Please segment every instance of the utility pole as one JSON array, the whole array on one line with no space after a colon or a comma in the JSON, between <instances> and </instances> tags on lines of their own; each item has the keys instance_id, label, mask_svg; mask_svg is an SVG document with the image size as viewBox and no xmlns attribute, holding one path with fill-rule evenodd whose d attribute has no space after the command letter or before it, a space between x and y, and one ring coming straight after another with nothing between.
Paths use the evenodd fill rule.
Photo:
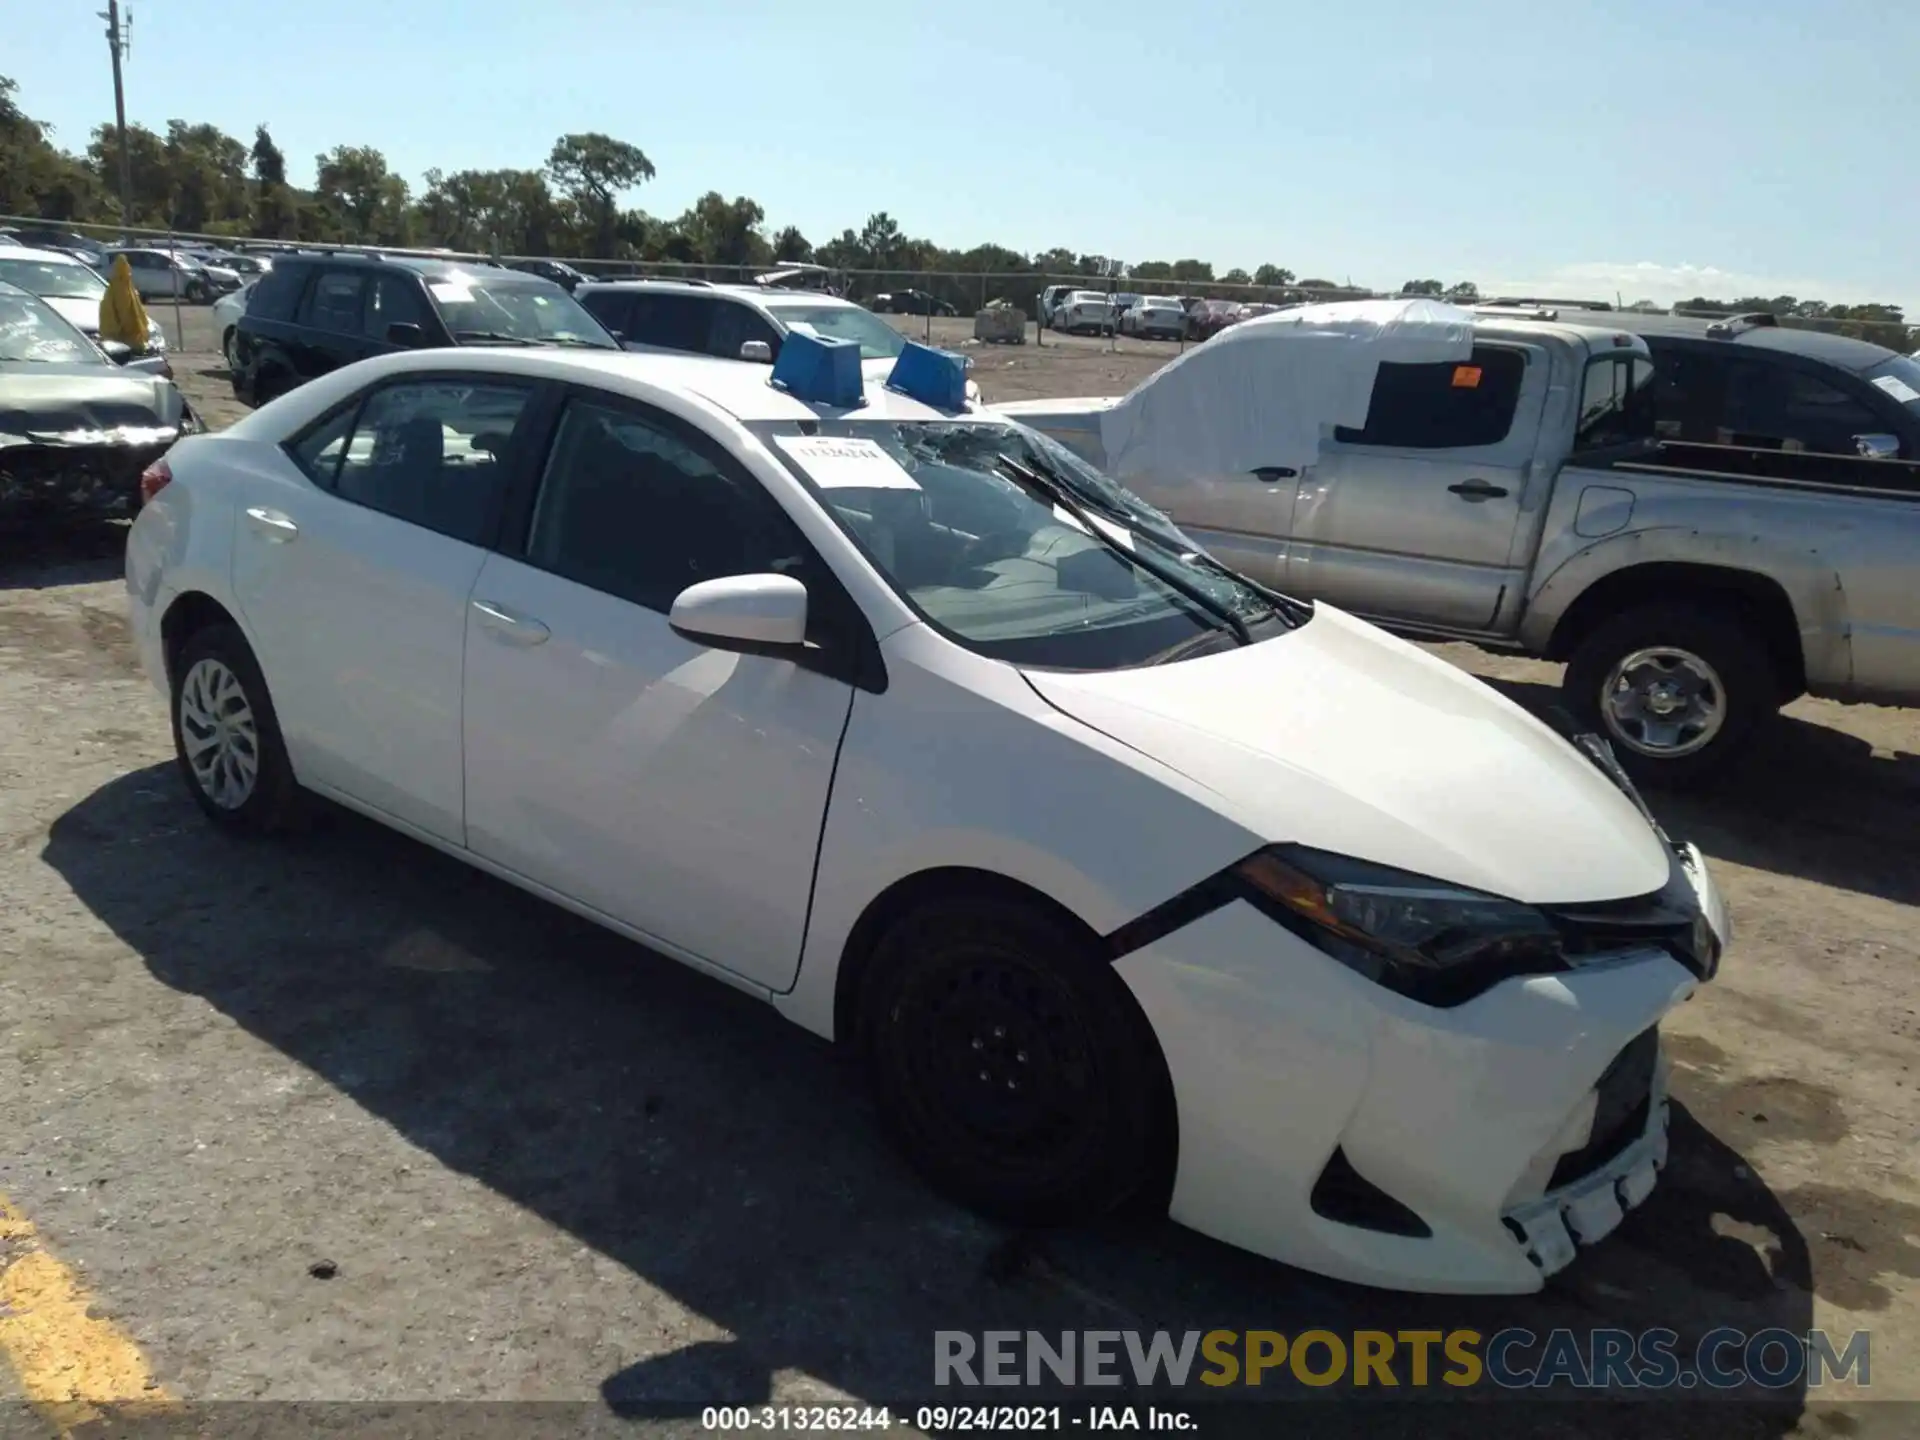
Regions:
<instances>
[{"instance_id":1,"label":"utility pole","mask_svg":"<svg viewBox=\"0 0 1920 1440\"><path fill-rule=\"evenodd\" d=\"M128 31L122 27L119 0L108 0L108 9L99 16L108 22L106 34L109 41L112 64L119 162L121 217L123 230L131 228L131 203L130 156L125 113L122 61L128 47ZM123 240L132 238L124 235Z\"/></svg>"}]
</instances>

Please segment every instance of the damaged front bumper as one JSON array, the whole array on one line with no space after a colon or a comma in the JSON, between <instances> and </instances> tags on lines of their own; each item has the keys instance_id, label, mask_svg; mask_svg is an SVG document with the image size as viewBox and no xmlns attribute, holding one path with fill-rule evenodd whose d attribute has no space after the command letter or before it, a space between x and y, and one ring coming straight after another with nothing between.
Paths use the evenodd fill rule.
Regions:
<instances>
[{"instance_id":1,"label":"damaged front bumper","mask_svg":"<svg viewBox=\"0 0 1920 1440\"><path fill-rule=\"evenodd\" d=\"M139 509L139 480L143 471L171 447L181 430L160 429L79 443L16 443L0 448L0 524L16 525L22 522L55 517L130 518Z\"/></svg>"}]
</instances>

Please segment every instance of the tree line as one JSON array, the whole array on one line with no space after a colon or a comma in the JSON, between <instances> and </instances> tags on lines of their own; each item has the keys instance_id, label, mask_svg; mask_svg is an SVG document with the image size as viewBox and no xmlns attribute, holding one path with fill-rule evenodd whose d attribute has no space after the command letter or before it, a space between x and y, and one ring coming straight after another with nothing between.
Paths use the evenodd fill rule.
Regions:
<instances>
[{"instance_id":1,"label":"tree line","mask_svg":"<svg viewBox=\"0 0 1920 1440\"><path fill-rule=\"evenodd\" d=\"M1086 278L1091 288L1162 286L1187 294L1282 300L1351 288L1271 263L1217 273L1211 263L1193 258L1136 262L1118 280L1108 259L1061 247L1030 253L991 243L956 250L910 235L884 210L818 244L790 225L770 230L763 207L750 197L708 192L675 219L622 203L657 172L639 145L594 131L559 136L540 169L427 170L418 190L392 170L380 149L343 144L315 157L312 187L291 183L285 154L262 123L248 142L209 124L170 120L163 133L137 123L127 126L129 192L125 222L137 228L312 243L342 243L636 263L656 262L736 268L808 261L841 270L885 272L862 283L869 291L916 284L963 308L997 298L1030 305L1035 277ZM121 224L118 138L113 124L98 124L80 153L56 145L49 126L19 109L16 81L0 75L0 213L100 225ZM1764 308L1806 320L1900 320L1897 306L1831 306L1790 297L1688 302L1717 314ZM1439 296L1470 303L1480 297L1474 282L1407 281L1400 293Z\"/></svg>"}]
</instances>

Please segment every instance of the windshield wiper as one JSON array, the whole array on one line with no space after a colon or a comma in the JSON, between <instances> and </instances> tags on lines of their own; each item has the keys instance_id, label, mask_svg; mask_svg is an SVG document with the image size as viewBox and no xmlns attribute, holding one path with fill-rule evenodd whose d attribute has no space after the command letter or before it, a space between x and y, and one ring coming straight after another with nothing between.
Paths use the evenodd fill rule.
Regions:
<instances>
[{"instance_id":1,"label":"windshield wiper","mask_svg":"<svg viewBox=\"0 0 1920 1440\"><path fill-rule=\"evenodd\" d=\"M456 329L452 333L455 340L477 340L521 346L529 346L539 343L523 337L500 332L484 330Z\"/></svg>"},{"instance_id":2,"label":"windshield wiper","mask_svg":"<svg viewBox=\"0 0 1920 1440\"><path fill-rule=\"evenodd\" d=\"M1001 453L997 457L997 465L1012 479L1068 512L1086 532L1130 565L1153 575L1231 631L1241 645L1252 644L1252 635L1244 620L1231 606L1223 604L1189 581L1114 539L1088 511L1071 488Z\"/></svg>"},{"instance_id":3,"label":"windshield wiper","mask_svg":"<svg viewBox=\"0 0 1920 1440\"><path fill-rule=\"evenodd\" d=\"M1184 564L1198 564L1254 593L1282 619L1296 625L1312 618L1312 606L1272 590L1235 571L1203 550L1185 548L1176 542L1175 536L1142 521L1142 517L1130 513L1123 504L1091 491L1089 487L1065 474L1042 458L1032 466L1062 489L1069 490L1117 521L1126 525L1131 533L1144 538Z\"/></svg>"}]
</instances>

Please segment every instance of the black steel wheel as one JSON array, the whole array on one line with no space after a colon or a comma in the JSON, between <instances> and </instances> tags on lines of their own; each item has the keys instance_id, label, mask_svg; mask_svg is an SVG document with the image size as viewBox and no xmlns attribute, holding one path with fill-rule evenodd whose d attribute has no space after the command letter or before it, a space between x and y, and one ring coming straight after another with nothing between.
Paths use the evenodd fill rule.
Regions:
<instances>
[{"instance_id":1,"label":"black steel wheel","mask_svg":"<svg viewBox=\"0 0 1920 1440\"><path fill-rule=\"evenodd\" d=\"M887 1128L914 1165L943 1192L992 1218L1018 1225L1064 1224L1112 1211L1144 1192L1171 1137L1172 1102L1157 1041L1125 984L1073 923L1039 906L995 895L972 895L922 905L893 924L877 946L860 1002L863 1048L877 1103Z\"/></svg>"}]
</instances>

